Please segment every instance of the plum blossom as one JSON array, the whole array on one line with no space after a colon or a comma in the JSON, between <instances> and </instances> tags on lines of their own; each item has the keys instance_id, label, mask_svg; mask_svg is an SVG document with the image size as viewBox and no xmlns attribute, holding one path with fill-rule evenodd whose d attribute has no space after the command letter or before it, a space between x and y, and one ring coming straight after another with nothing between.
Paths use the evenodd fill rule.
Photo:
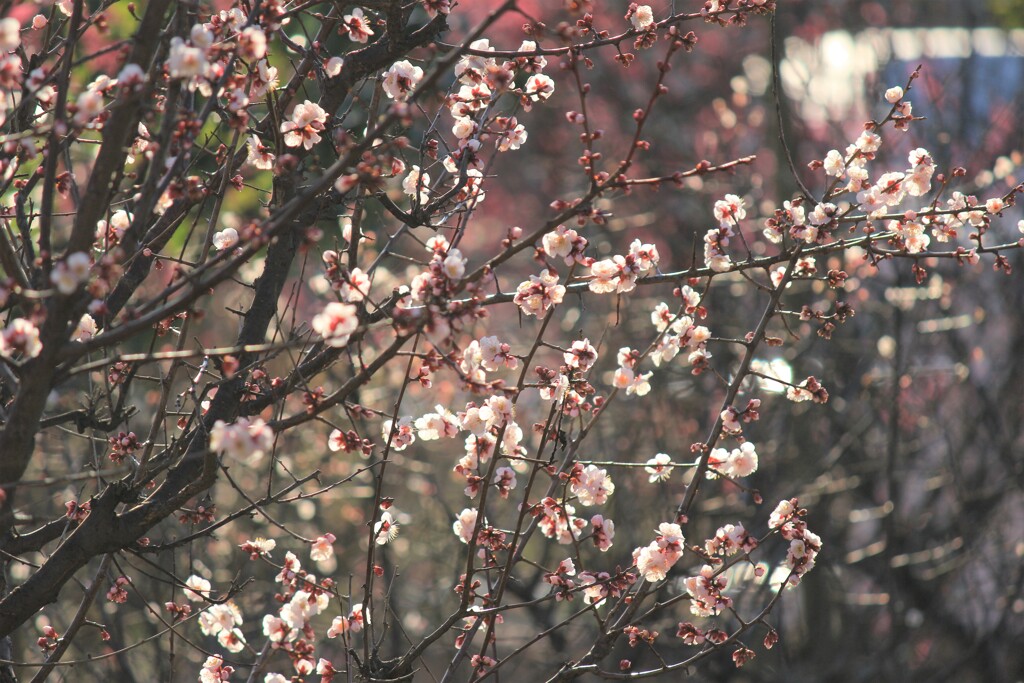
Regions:
<instances>
[{"instance_id":1,"label":"plum blossom","mask_svg":"<svg viewBox=\"0 0 1024 683\"><path fill-rule=\"evenodd\" d=\"M782 536L791 542L783 565L793 571L787 582L787 587L791 588L798 585L804 574L814 567L816 557L822 546L821 538L807 528L803 521L786 523L781 530Z\"/></svg>"},{"instance_id":2,"label":"plum blossom","mask_svg":"<svg viewBox=\"0 0 1024 683\"><path fill-rule=\"evenodd\" d=\"M399 525L394 519L392 513L388 511L382 512L380 520L375 523L374 528L374 536L376 545L384 545L397 538L399 531Z\"/></svg>"},{"instance_id":3,"label":"plum blossom","mask_svg":"<svg viewBox=\"0 0 1024 683\"><path fill-rule=\"evenodd\" d=\"M732 599L721 594L727 585L728 579L722 574L716 576L713 568L708 565L704 565L697 576L689 577L683 582L691 598L691 612L695 615L701 617L710 617L718 614L732 603Z\"/></svg>"},{"instance_id":4,"label":"plum blossom","mask_svg":"<svg viewBox=\"0 0 1024 683\"><path fill-rule=\"evenodd\" d=\"M203 602L210 596L211 590L211 583L207 580L197 575L191 575L185 582L185 597L192 602Z\"/></svg>"},{"instance_id":5,"label":"plum blossom","mask_svg":"<svg viewBox=\"0 0 1024 683\"><path fill-rule=\"evenodd\" d=\"M85 312L81 317L72 335L73 341L85 341L95 336L98 331L98 326L96 320L89 314Z\"/></svg>"},{"instance_id":6,"label":"plum blossom","mask_svg":"<svg viewBox=\"0 0 1024 683\"><path fill-rule=\"evenodd\" d=\"M215 233L212 238L212 243L215 248L222 251L233 248L239 241L239 235L236 229L229 227Z\"/></svg>"},{"instance_id":7,"label":"plum blossom","mask_svg":"<svg viewBox=\"0 0 1024 683\"><path fill-rule=\"evenodd\" d=\"M369 20L364 16L364 12L361 8L355 7L351 13L343 16L344 26L348 33L349 39L355 42L362 43L366 43L369 37L375 33L371 30Z\"/></svg>"},{"instance_id":8,"label":"plum blossom","mask_svg":"<svg viewBox=\"0 0 1024 683\"><path fill-rule=\"evenodd\" d=\"M596 350L588 339L576 340L563 355L565 363L570 367L578 369L582 372L586 372L596 362L598 355Z\"/></svg>"},{"instance_id":9,"label":"plum blossom","mask_svg":"<svg viewBox=\"0 0 1024 683\"><path fill-rule=\"evenodd\" d=\"M549 258L562 258L567 266L575 262L586 264L582 255L587 245L587 240L579 235L576 230L568 228L564 225L559 225L552 231L545 234L542 239L542 248Z\"/></svg>"},{"instance_id":10,"label":"plum blossom","mask_svg":"<svg viewBox=\"0 0 1024 683\"><path fill-rule=\"evenodd\" d=\"M515 471L510 467L504 466L496 469L494 474L493 483L502 499L507 499L511 490L515 489L517 485L517 481Z\"/></svg>"},{"instance_id":11,"label":"plum blossom","mask_svg":"<svg viewBox=\"0 0 1024 683\"><path fill-rule=\"evenodd\" d=\"M414 442L416 438L413 428L413 419L409 416L399 417L397 421L391 420L387 420L382 423L382 435L385 440L390 440L391 448L396 451L402 451Z\"/></svg>"},{"instance_id":12,"label":"plum blossom","mask_svg":"<svg viewBox=\"0 0 1024 683\"><path fill-rule=\"evenodd\" d=\"M490 68L496 65L493 59L474 54L466 54L459 60L454 69L456 77L463 83L470 85L481 82ZM484 38L471 42L469 46L471 50L478 52L485 52L495 50L490 45L488 39Z\"/></svg>"},{"instance_id":13,"label":"plum blossom","mask_svg":"<svg viewBox=\"0 0 1024 683\"><path fill-rule=\"evenodd\" d=\"M326 533L315 539L312 545L310 553L311 559L316 562L323 562L329 560L334 554L333 544L337 537L330 533Z\"/></svg>"},{"instance_id":14,"label":"plum blossom","mask_svg":"<svg viewBox=\"0 0 1024 683\"><path fill-rule=\"evenodd\" d=\"M602 505L606 503L608 498L614 492L615 487L607 471L594 465L589 465L577 475L571 478L571 490L578 498L580 503L585 506Z\"/></svg>"},{"instance_id":15,"label":"plum blossom","mask_svg":"<svg viewBox=\"0 0 1024 683\"><path fill-rule=\"evenodd\" d=\"M647 30L653 26L654 22L653 12L650 6L646 5L639 5L629 18L634 29L642 31Z\"/></svg>"},{"instance_id":16,"label":"plum blossom","mask_svg":"<svg viewBox=\"0 0 1024 683\"><path fill-rule=\"evenodd\" d=\"M16 18L8 17L0 20L0 52L7 53L15 51L21 43L20 31L21 27L20 23Z\"/></svg>"},{"instance_id":17,"label":"plum blossom","mask_svg":"<svg viewBox=\"0 0 1024 683\"><path fill-rule=\"evenodd\" d=\"M705 542L705 551L712 556L716 555L730 557L741 551L748 553L757 547L758 543L756 539L749 534L741 523L734 524L727 524L717 530L715 536Z\"/></svg>"},{"instance_id":18,"label":"plum blossom","mask_svg":"<svg viewBox=\"0 0 1024 683\"><path fill-rule=\"evenodd\" d=\"M627 395L636 395L641 397L649 393L651 388L649 381L654 372L636 373L632 365L636 362L630 358L624 358L624 351L628 353L632 350L627 347L619 351L620 367L614 372L612 384L617 388L626 390Z\"/></svg>"},{"instance_id":19,"label":"plum blossom","mask_svg":"<svg viewBox=\"0 0 1024 683\"><path fill-rule=\"evenodd\" d=\"M225 453L229 456L241 461L251 463L261 458L273 448L274 436L272 428L264 422L263 418L254 418L240 417L233 423L229 424L221 420L217 420L210 431L209 445L212 451Z\"/></svg>"},{"instance_id":20,"label":"plum blossom","mask_svg":"<svg viewBox=\"0 0 1024 683\"><path fill-rule=\"evenodd\" d=\"M710 268L716 272L724 272L729 270L732 266L731 258L725 251L729 243L729 231L721 228L715 228L707 231L704 238L704 250L705 262Z\"/></svg>"},{"instance_id":21,"label":"plum blossom","mask_svg":"<svg viewBox=\"0 0 1024 683\"><path fill-rule=\"evenodd\" d=\"M173 37L171 41L167 64L168 72L171 79L190 79L205 74L209 66L203 49L188 44L179 37Z\"/></svg>"},{"instance_id":22,"label":"plum blossom","mask_svg":"<svg viewBox=\"0 0 1024 683\"><path fill-rule=\"evenodd\" d=\"M471 508L465 508L458 516L452 527L455 534L463 543L468 544L472 540L473 534L477 522L478 510Z\"/></svg>"},{"instance_id":23,"label":"plum blossom","mask_svg":"<svg viewBox=\"0 0 1024 683\"><path fill-rule=\"evenodd\" d=\"M768 524L770 529L775 529L780 527L795 516L798 512L798 500L795 498L780 501L770 516Z\"/></svg>"},{"instance_id":24,"label":"plum blossom","mask_svg":"<svg viewBox=\"0 0 1024 683\"><path fill-rule=\"evenodd\" d=\"M882 140L878 134L868 131L863 131L854 143L856 149L865 154L872 154L880 148Z\"/></svg>"},{"instance_id":25,"label":"plum blossom","mask_svg":"<svg viewBox=\"0 0 1024 683\"><path fill-rule=\"evenodd\" d=\"M271 552L276 548L276 540L258 537L253 540L248 540L239 546L243 551L249 553L251 559L255 560L259 557L269 557Z\"/></svg>"},{"instance_id":26,"label":"plum blossom","mask_svg":"<svg viewBox=\"0 0 1024 683\"><path fill-rule=\"evenodd\" d=\"M14 318L0 333L0 356L10 359L19 354L28 359L37 357L42 352L42 345L40 341L38 328L30 321L22 318Z\"/></svg>"},{"instance_id":27,"label":"plum blossom","mask_svg":"<svg viewBox=\"0 0 1024 683\"><path fill-rule=\"evenodd\" d=\"M324 69L328 77L333 78L340 74L344 64L344 59L339 56L334 56L327 60L324 65Z\"/></svg>"},{"instance_id":28,"label":"plum blossom","mask_svg":"<svg viewBox=\"0 0 1024 683\"><path fill-rule=\"evenodd\" d=\"M346 303L332 302L327 304L322 312L313 317L311 323L312 329L323 337L325 343L329 346L339 348L346 346L350 336L359 326L358 311L355 305Z\"/></svg>"},{"instance_id":29,"label":"plum blossom","mask_svg":"<svg viewBox=\"0 0 1024 683\"><path fill-rule=\"evenodd\" d=\"M615 535L615 526L613 520L604 518L602 515L594 515L591 519L591 526L593 530L593 541L596 547L602 552L606 552L613 544L612 542Z\"/></svg>"},{"instance_id":30,"label":"plum blossom","mask_svg":"<svg viewBox=\"0 0 1024 683\"><path fill-rule=\"evenodd\" d=\"M231 675L234 671L233 667L224 665L222 656L217 655L211 655L206 659L200 672L199 679L200 683L219 683L229 680Z\"/></svg>"},{"instance_id":31,"label":"plum blossom","mask_svg":"<svg viewBox=\"0 0 1024 683\"><path fill-rule=\"evenodd\" d=\"M318 104L305 99L303 103L296 105L292 113L291 119L282 123L280 129L284 136L284 143L290 147L303 147L308 150L321 141L320 132L324 130L327 114Z\"/></svg>"},{"instance_id":32,"label":"plum blossom","mask_svg":"<svg viewBox=\"0 0 1024 683\"><path fill-rule=\"evenodd\" d=\"M411 93L416 87L424 75L422 68L413 65L407 60L402 60L392 65L385 74L382 86L389 98L399 101L406 101Z\"/></svg>"},{"instance_id":33,"label":"plum blossom","mask_svg":"<svg viewBox=\"0 0 1024 683\"><path fill-rule=\"evenodd\" d=\"M923 148L916 148L909 153L908 161L911 166L906 173L905 187L909 196L921 196L927 193L931 187L931 180L935 170L935 163L927 150Z\"/></svg>"},{"instance_id":34,"label":"plum blossom","mask_svg":"<svg viewBox=\"0 0 1024 683\"><path fill-rule=\"evenodd\" d=\"M419 438L424 441L436 440L442 438L452 438L458 435L460 428L460 424L456 415L449 410L440 405L435 405L435 412L428 413L415 420L414 424Z\"/></svg>"},{"instance_id":35,"label":"plum blossom","mask_svg":"<svg viewBox=\"0 0 1024 683\"><path fill-rule=\"evenodd\" d=\"M526 141L528 137L528 132L523 124L519 124L515 116L511 117L498 117L495 122L501 132L496 139L495 144L498 150L504 152L512 150L518 150Z\"/></svg>"},{"instance_id":36,"label":"plum blossom","mask_svg":"<svg viewBox=\"0 0 1024 683\"><path fill-rule=\"evenodd\" d=\"M73 294L81 284L87 280L91 266L90 256L84 252L75 252L55 264L50 274L51 281L61 294L68 295Z\"/></svg>"},{"instance_id":37,"label":"plum blossom","mask_svg":"<svg viewBox=\"0 0 1024 683\"><path fill-rule=\"evenodd\" d=\"M267 47L267 37L263 30L256 26L249 26L241 31L238 36L239 56L249 61L256 61L261 59L266 55Z\"/></svg>"},{"instance_id":38,"label":"plum blossom","mask_svg":"<svg viewBox=\"0 0 1024 683\"><path fill-rule=\"evenodd\" d=\"M270 66L265 58L257 62L257 67L253 75L253 81L251 91L251 96L255 98L264 97L268 91L274 91L279 87L278 71L276 67Z\"/></svg>"},{"instance_id":39,"label":"plum blossom","mask_svg":"<svg viewBox=\"0 0 1024 683\"><path fill-rule=\"evenodd\" d=\"M660 453L648 460L644 469L649 476L649 483L656 483L664 481L669 479L674 468L670 465L671 459L668 454Z\"/></svg>"},{"instance_id":40,"label":"plum blossom","mask_svg":"<svg viewBox=\"0 0 1024 683\"><path fill-rule=\"evenodd\" d=\"M431 180L430 175L422 171L419 166L413 165L402 183L403 192L408 195L415 198L419 204L426 204L429 200L429 187Z\"/></svg>"},{"instance_id":41,"label":"plum blossom","mask_svg":"<svg viewBox=\"0 0 1024 683\"><path fill-rule=\"evenodd\" d=\"M709 460L709 466L723 475L732 478L739 478L748 476L756 471L758 466L758 458L754 444L748 441L743 443L740 447L729 451L723 448L717 448L712 451ZM708 477L713 478L717 475L709 470Z\"/></svg>"},{"instance_id":42,"label":"plum blossom","mask_svg":"<svg viewBox=\"0 0 1024 683\"><path fill-rule=\"evenodd\" d=\"M465 273L467 260L462 254L460 250L452 247L442 261L442 270L445 276L452 282L457 282L461 280Z\"/></svg>"},{"instance_id":43,"label":"plum blossom","mask_svg":"<svg viewBox=\"0 0 1024 683\"><path fill-rule=\"evenodd\" d=\"M504 367L511 370L517 369L520 360L512 355L510 345L502 342L495 336L488 336L472 342L467 347L467 353L471 348L475 349L474 353L478 354L478 364L488 371L493 372Z\"/></svg>"},{"instance_id":44,"label":"plum blossom","mask_svg":"<svg viewBox=\"0 0 1024 683\"><path fill-rule=\"evenodd\" d=\"M647 546L634 549L633 561L641 575L647 581L660 581L666 578L668 572L678 561L682 556L682 548L685 541L679 525L671 523L663 523L659 525L657 538Z\"/></svg>"},{"instance_id":45,"label":"plum blossom","mask_svg":"<svg viewBox=\"0 0 1024 683\"><path fill-rule=\"evenodd\" d=\"M543 74L534 74L526 81L525 91L530 100L535 101L543 101L549 98L554 92L554 81L549 77Z\"/></svg>"},{"instance_id":46,"label":"plum blossom","mask_svg":"<svg viewBox=\"0 0 1024 683\"><path fill-rule=\"evenodd\" d=\"M86 126L102 113L104 108L103 94L96 90L89 88L81 93L75 103L76 111L72 120L78 126Z\"/></svg>"},{"instance_id":47,"label":"plum blossom","mask_svg":"<svg viewBox=\"0 0 1024 683\"><path fill-rule=\"evenodd\" d=\"M885 90L884 97L887 102L891 104L895 104L903 98L904 92L903 87L895 86Z\"/></svg>"},{"instance_id":48,"label":"plum blossom","mask_svg":"<svg viewBox=\"0 0 1024 683\"><path fill-rule=\"evenodd\" d=\"M746 213L743 200L735 194L727 194L723 200L716 201L714 208L714 215L722 228L731 228L746 217Z\"/></svg>"},{"instance_id":49,"label":"plum blossom","mask_svg":"<svg viewBox=\"0 0 1024 683\"><path fill-rule=\"evenodd\" d=\"M915 254L925 251L930 243L930 237L925 231L925 226L921 223L909 221L905 222L893 220L888 223L888 229L895 233L902 239L904 246L908 253Z\"/></svg>"},{"instance_id":50,"label":"plum blossom","mask_svg":"<svg viewBox=\"0 0 1024 683\"><path fill-rule=\"evenodd\" d=\"M837 150L834 149L829 151L824 160L824 169L827 175L838 178L842 178L845 173L845 161L842 154Z\"/></svg>"},{"instance_id":51,"label":"plum blossom","mask_svg":"<svg viewBox=\"0 0 1024 683\"><path fill-rule=\"evenodd\" d=\"M288 602L284 604L280 610L280 618L292 631L300 631L307 627L310 619L325 610L330 602L327 595L322 593L314 594L304 590L298 590ZM314 577L307 576L308 580L313 581Z\"/></svg>"},{"instance_id":52,"label":"plum blossom","mask_svg":"<svg viewBox=\"0 0 1024 683\"><path fill-rule=\"evenodd\" d=\"M117 245L121 240L127 230L130 226L133 219L133 215L123 209L114 212L111 216L109 222L105 220L99 220L97 223L97 239L100 248Z\"/></svg>"},{"instance_id":53,"label":"plum blossom","mask_svg":"<svg viewBox=\"0 0 1024 683\"><path fill-rule=\"evenodd\" d=\"M248 154L246 159L247 163L255 168L262 170L272 170L275 159L275 155L270 152L270 148L263 145L258 137L254 134L249 139L247 145Z\"/></svg>"},{"instance_id":54,"label":"plum blossom","mask_svg":"<svg viewBox=\"0 0 1024 683\"><path fill-rule=\"evenodd\" d=\"M198 618L201 632L205 635L217 637L220 644L231 652L240 652L244 647L245 641L238 627L244 623L242 615L236 604L230 600L224 603L213 604L200 614Z\"/></svg>"},{"instance_id":55,"label":"plum blossom","mask_svg":"<svg viewBox=\"0 0 1024 683\"><path fill-rule=\"evenodd\" d=\"M561 303L565 293L565 287L559 283L558 275L554 271L546 269L539 275L530 275L530 280L522 283L518 286L514 301L526 315L542 316L553 306Z\"/></svg>"}]
</instances>

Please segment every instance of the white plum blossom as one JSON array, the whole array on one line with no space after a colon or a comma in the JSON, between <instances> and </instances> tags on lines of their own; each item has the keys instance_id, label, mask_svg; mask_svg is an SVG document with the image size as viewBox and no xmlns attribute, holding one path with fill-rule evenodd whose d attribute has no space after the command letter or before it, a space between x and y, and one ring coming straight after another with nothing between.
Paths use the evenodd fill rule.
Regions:
<instances>
[{"instance_id":1,"label":"white plum blossom","mask_svg":"<svg viewBox=\"0 0 1024 683\"><path fill-rule=\"evenodd\" d=\"M389 98L399 101L405 101L416 87L424 75L422 68L413 65L407 60L402 60L392 65L384 75L382 86Z\"/></svg>"},{"instance_id":2,"label":"white plum blossom","mask_svg":"<svg viewBox=\"0 0 1024 683\"><path fill-rule=\"evenodd\" d=\"M383 510L380 520L375 523L373 532L376 545L384 545L397 538L399 531L399 524L395 521L391 512Z\"/></svg>"},{"instance_id":3,"label":"white plum blossom","mask_svg":"<svg viewBox=\"0 0 1024 683\"><path fill-rule=\"evenodd\" d=\"M77 325L75 330L72 334L73 341L85 341L95 336L98 331L98 326L96 321L89 313L85 313L81 317Z\"/></svg>"},{"instance_id":4,"label":"white plum blossom","mask_svg":"<svg viewBox=\"0 0 1024 683\"><path fill-rule=\"evenodd\" d=\"M709 466L723 475L732 478L739 478L748 476L756 471L758 466L758 458L754 444L748 441L743 443L740 447L729 451L723 448L715 448L712 452L709 459ZM712 478L717 476L714 472L709 471L707 477Z\"/></svg>"},{"instance_id":5,"label":"white plum blossom","mask_svg":"<svg viewBox=\"0 0 1024 683\"><path fill-rule=\"evenodd\" d=\"M559 225L555 230L547 233L542 238L542 243L544 251L550 258L565 258L573 251L573 242L578 236L576 230L568 229L563 225Z\"/></svg>"},{"instance_id":6,"label":"white plum blossom","mask_svg":"<svg viewBox=\"0 0 1024 683\"><path fill-rule=\"evenodd\" d=\"M458 516L452 527L455 534L463 543L468 544L472 539L478 515L478 510L471 508L465 508Z\"/></svg>"},{"instance_id":7,"label":"white plum blossom","mask_svg":"<svg viewBox=\"0 0 1024 683\"><path fill-rule=\"evenodd\" d=\"M526 81L525 91L530 100L535 101L543 101L549 98L554 92L554 81L549 77L543 74L534 74Z\"/></svg>"},{"instance_id":8,"label":"white plum blossom","mask_svg":"<svg viewBox=\"0 0 1024 683\"><path fill-rule=\"evenodd\" d=\"M168 72L171 79L190 79L205 74L209 66L207 62L204 50L186 43L179 37L173 37L171 41L167 64Z\"/></svg>"},{"instance_id":9,"label":"white plum blossom","mask_svg":"<svg viewBox=\"0 0 1024 683\"><path fill-rule=\"evenodd\" d=\"M415 441L416 435L413 429L413 420L411 416L402 416L396 421L390 419L383 422L382 427L382 437L386 440L390 440L391 449L397 451L402 451Z\"/></svg>"},{"instance_id":10,"label":"white plum blossom","mask_svg":"<svg viewBox=\"0 0 1024 683\"><path fill-rule=\"evenodd\" d=\"M229 227L221 231L215 232L212 238L212 243L215 248L219 250L224 250L233 248L239 241L239 235L236 229Z\"/></svg>"},{"instance_id":11,"label":"white plum blossom","mask_svg":"<svg viewBox=\"0 0 1024 683\"><path fill-rule=\"evenodd\" d=\"M566 290L563 285L559 284L559 277L554 271L546 269L539 275L532 275L529 280L518 285L514 301L524 314L538 316L545 314L551 307L562 302Z\"/></svg>"},{"instance_id":12,"label":"white plum blossom","mask_svg":"<svg viewBox=\"0 0 1024 683\"><path fill-rule=\"evenodd\" d=\"M14 318L0 333L0 356L10 359L19 354L24 358L28 359L37 357L42 352L42 345L38 328L31 321L21 318Z\"/></svg>"},{"instance_id":13,"label":"white plum blossom","mask_svg":"<svg viewBox=\"0 0 1024 683\"><path fill-rule=\"evenodd\" d=\"M649 474L649 483L656 483L664 481L669 479L674 468L670 465L671 459L669 455L660 452L646 462L645 472Z\"/></svg>"},{"instance_id":14,"label":"white plum blossom","mask_svg":"<svg viewBox=\"0 0 1024 683\"><path fill-rule=\"evenodd\" d=\"M882 139L878 134L867 131L863 131L854 143L855 146L861 153L872 154L880 148Z\"/></svg>"},{"instance_id":15,"label":"white plum blossom","mask_svg":"<svg viewBox=\"0 0 1024 683\"><path fill-rule=\"evenodd\" d=\"M425 172L422 172L419 166L413 165L402 183L403 192L408 195L415 198L419 204L426 204L429 200L429 187L431 180L430 175Z\"/></svg>"},{"instance_id":16,"label":"white plum blossom","mask_svg":"<svg viewBox=\"0 0 1024 683\"><path fill-rule=\"evenodd\" d=\"M332 533L327 533L316 538L312 545L310 555L312 560L316 562L322 562L327 560L334 556L333 544L336 538Z\"/></svg>"},{"instance_id":17,"label":"white plum blossom","mask_svg":"<svg viewBox=\"0 0 1024 683\"><path fill-rule=\"evenodd\" d=\"M344 64L344 59L339 56L333 56L324 65L324 69L329 78L334 78L340 74Z\"/></svg>"},{"instance_id":18,"label":"white plum blossom","mask_svg":"<svg viewBox=\"0 0 1024 683\"><path fill-rule=\"evenodd\" d=\"M596 350L588 339L576 340L570 347L569 350L563 353L563 357L566 364L570 367L578 369L582 372L586 371L596 362L598 355Z\"/></svg>"},{"instance_id":19,"label":"white plum blossom","mask_svg":"<svg viewBox=\"0 0 1024 683\"><path fill-rule=\"evenodd\" d=\"M630 18L631 23L634 29L639 30L646 30L652 27L654 23L653 11L649 5L639 5Z\"/></svg>"},{"instance_id":20,"label":"white plum blossom","mask_svg":"<svg viewBox=\"0 0 1024 683\"><path fill-rule=\"evenodd\" d=\"M452 129L453 135L461 141L472 136L477 132L478 125L472 118L468 117L456 117Z\"/></svg>"},{"instance_id":21,"label":"white plum blossom","mask_svg":"<svg viewBox=\"0 0 1024 683\"><path fill-rule=\"evenodd\" d=\"M490 67L496 66L494 59L472 54L466 54L461 57L454 70L457 78L462 82L469 85L481 82ZM484 38L470 42L469 48L476 52L485 52L495 50L490 45L488 39Z\"/></svg>"},{"instance_id":22,"label":"white plum blossom","mask_svg":"<svg viewBox=\"0 0 1024 683\"><path fill-rule=\"evenodd\" d=\"M435 405L435 412L428 413L415 420L414 425L417 431L417 437L424 441L436 440L443 438L452 438L458 435L461 427L457 417L454 413L440 405Z\"/></svg>"},{"instance_id":23,"label":"white plum blossom","mask_svg":"<svg viewBox=\"0 0 1024 683\"><path fill-rule=\"evenodd\" d=\"M633 561L641 575L647 581L660 581L666 578L669 570L675 565L682 556L682 550L685 539L678 524L662 523L659 527L657 539L645 547L636 548L633 553Z\"/></svg>"},{"instance_id":24,"label":"white plum blossom","mask_svg":"<svg viewBox=\"0 0 1024 683\"><path fill-rule=\"evenodd\" d=\"M452 248L445 257L442 263L442 271L449 280L453 282L457 282L462 279L465 273L467 260L458 249Z\"/></svg>"},{"instance_id":25,"label":"white plum blossom","mask_svg":"<svg viewBox=\"0 0 1024 683\"><path fill-rule=\"evenodd\" d=\"M186 579L184 592L185 596L189 601L196 602L203 602L211 596L211 582L197 575L191 575Z\"/></svg>"},{"instance_id":26,"label":"white plum blossom","mask_svg":"<svg viewBox=\"0 0 1024 683\"><path fill-rule=\"evenodd\" d=\"M887 227L901 238L908 253L915 254L922 252L929 246L931 238L927 233L923 224L912 221L903 222L894 220L889 222Z\"/></svg>"},{"instance_id":27,"label":"white plum blossom","mask_svg":"<svg viewBox=\"0 0 1024 683\"><path fill-rule=\"evenodd\" d=\"M997 214L1003 211L1006 205L1003 199L999 197L988 199L985 203L985 209L990 214Z\"/></svg>"},{"instance_id":28,"label":"white plum blossom","mask_svg":"<svg viewBox=\"0 0 1024 683\"><path fill-rule=\"evenodd\" d=\"M284 143L290 147L303 147L308 150L321 140L319 133L325 129L327 114L317 103L306 100L294 108L291 119L282 123L280 129L284 136Z\"/></svg>"},{"instance_id":29,"label":"white plum blossom","mask_svg":"<svg viewBox=\"0 0 1024 683\"><path fill-rule=\"evenodd\" d=\"M50 274L51 281L61 294L68 295L73 294L81 284L87 280L91 266L91 258L86 252L75 252L55 264Z\"/></svg>"},{"instance_id":30,"label":"white plum blossom","mask_svg":"<svg viewBox=\"0 0 1024 683\"><path fill-rule=\"evenodd\" d=\"M274 433L271 427L265 423L262 418L254 418L240 417L234 422L229 424L221 420L216 421L210 431L209 446L212 451L225 453L231 457L244 462L254 462L272 450L274 439Z\"/></svg>"},{"instance_id":31,"label":"white plum blossom","mask_svg":"<svg viewBox=\"0 0 1024 683\"><path fill-rule=\"evenodd\" d=\"M729 241L727 231L720 228L715 228L707 231L704 238L704 250L705 262L710 268L716 272L727 272L732 266L732 262L730 256L724 251L728 247Z\"/></svg>"},{"instance_id":32,"label":"white plum blossom","mask_svg":"<svg viewBox=\"0 0 1024 683\"><path fill-rule=\"evenodd\" d=\"M272 170L275 159L275 155L270 152L268 147L263 145L255 134L248 139L247 148L248 154L246 159L247 163L255 168L262 170Z\"/></svg>"},{"instance_id":33,"label":"white plum blossom","mask_svg":"<svg viewBox=\"0 0 1024 683\"><path fill-rule=\"evenodd\" d=\"M824 169L827 175L838 178L842 178L845 172L845 161L842 154L837 150L834 149L829 151L824 160Z\"/></svg>"},{"instance_id":34,"label":"white plum blossom","mask_svg":"<svg viewBox=\"0 0 1024 683\"><path fill-rule=\"evenodd\" d=\"M364 11L360 8L356 6L351 13L343 16L344 26L348 33L348 38L354 42L362 43L366 43L369 37L374 35L368 20L364 15Z\"/></svg>"},{"instance_id":35,"label":"white plum blossom","mask_svg":"<svg viewBox=\"0 0 1024 683\"><path fill-rule=\"evenodd\" d=\"M735 194L726 194L723 200L716 201L713 212L721 227L730 228L746 217L746 213L743 200Z\"/></svg>"},{"instance_id":36,"label":"white plum blossom","mask_svg":"<svg viewBox=\"0 0 1024 683\"><path fill-rule=\"evenodd\" d=\"M20 31L21 27L20 23L16 18L8 17L0 20L0 53L7 53L15 51L21 43Z\"/></svg>"},{"instance_id":37,"label":"white plum blossom","mask_svg":"<svg viewBox=\"0 0 1024 683\"><path fill-rule=\"evenodd\" d=\"M797 513L797 499L789 499L780 501L770 516L768 524L770 529L775 529L780 527Z\"/></svg>"},{"instance_id":38,"label":"white plum blossom","mask_svg":"<svg viewBox=\"0 0 1024 683\"><path fill-rule=\"evenodd\" d=\"M884 97L887 102L891 104L895 104L903 98L904 92L903 88L898 86L894 86L885 91Z\"/></svg>"},{"instance_id":39,"label":"white plum blossom","mask_svg":"<svg viewBox=\"0 0 1024 683\"><path fill-rule=\"evenodd\" d=\"M332 302L327 304L322 312L313 317L311 323L312 329L323 337L325 343L329 346L339 348L346 346L350 336L359 326L358 311L355 305L346 303Z\"/></svg>"},{"instance_id":40,"label":"white plum blossom","mask_svg":"<svg viewBox=\"0 0 1024 683\"><path fill-rule=\"evenodd\" d=\"M500 118L496 121L502 128L501 134L497 138L495 143L498 150L504 152L512 150L518 150L526 141L528 137L528 132L523 124L518 123L516 117Z\"/></svg>"},{"instance_id":41,"label":"white plum blossom","mask_svg":"<svg viewBox=\"0 0 1024 683\"><path fill-rule=\"evenodd\" d=\"M578 498L580 503L585 506L602 505L606 503L608 497L614 492L615 487L607 471L594 465L589 465L580 472L578 476L571 479L571 490Z\"/></svg>"},{"instance_id":42,"label":"white plum blossom","mask_svg":"<svg viewBox=\"0 0 1024 683\"><path fill-rule=\"evenodd\" d=\"M731 604L731 599L721 593L727 585L728 580L723 573L716 576L713 568L708 565L704 565L697 576L692 576L685 579L684 584L691 599L691 611L694 615L705 618L719 614Z\"/></svg>"}]
</instances>

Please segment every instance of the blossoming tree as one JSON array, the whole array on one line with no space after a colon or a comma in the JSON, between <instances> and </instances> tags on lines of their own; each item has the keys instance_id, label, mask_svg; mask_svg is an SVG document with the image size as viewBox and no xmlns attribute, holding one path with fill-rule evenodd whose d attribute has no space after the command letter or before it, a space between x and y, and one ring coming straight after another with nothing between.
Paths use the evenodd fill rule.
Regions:
<instances>
[{"instance_id":1,"label":"blossoming tree","mask_svg":"<svg viewBox=\"0 0 1024 683\"><path fill-rule=\"evenodd\" d=\"M790 324L815 327L825 339L853 314L845 263L902 269L922 284L935 263L1006 271L1022 241L1008 216L1020 187L981 198L961 191L965 170L941 167L929 151L904 140L920 122L909 99L919 72L885 91L861 132L800 170L783 135L786 172L800 190L766 206L727 188L756 158L694 159L666 169L648 155L673 113L663 105L704 32L739 31L773 20L774 0L712 0L661 7L617 2L566 2L554 27L514 0L463 8L448 0L368 0L361 2L112 3L60 0L14 7L0 23L2 227L0 231L0 550L8 569L0 600L3 676L42 680L69 663L98 676L106 659L142 677L206 681L479 680L534 672L546 679L671 677L714 659L742 666L781 639L773 611L827 552L814 518L783 480L753 484L758 467L786 445L759 439L761 412L829 400L826 377L782 378L763 358L798 339ZM579 164L551 189L543 217L487 209L538 134L532 120L559 127ZM717 186L693 249L622 231L614 209L658 188L703 189ZM666 376L699 395L701 438L662 453L642 441L618 447L613 439ZM611 113L592 95L593 81L627 68L641 75ZM718 523L707 501L724 492L740 501L735 518ZM606 135L601 121L625 113L622 135ZM160 653L145 664L124 662L137 647ZM554 643L558 657L530 658L544 643ZM614 506L624 492L647 505Z\"/></svg>"}]
</instances>

